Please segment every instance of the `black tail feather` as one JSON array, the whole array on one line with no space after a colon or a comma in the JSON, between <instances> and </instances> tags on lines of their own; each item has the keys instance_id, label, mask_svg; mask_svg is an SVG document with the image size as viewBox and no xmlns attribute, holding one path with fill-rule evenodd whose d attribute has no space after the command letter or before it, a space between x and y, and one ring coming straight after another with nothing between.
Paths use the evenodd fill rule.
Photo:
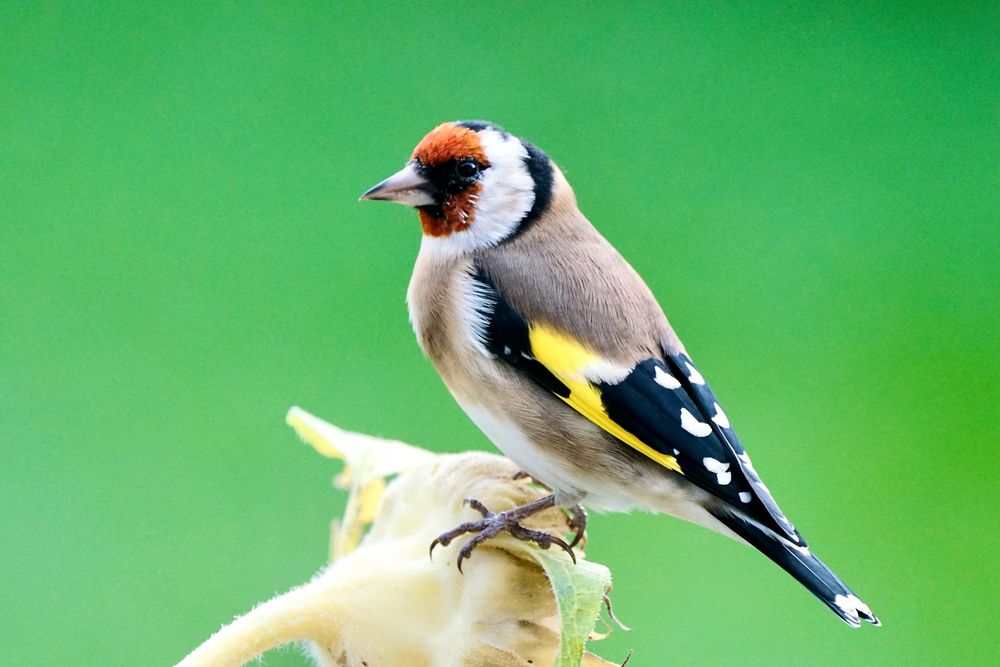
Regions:
<instances>
[{"instance_id":1,"label":"black tail feather","mask_svg":"<svg viewBox=\"0 0 1000 667\"><path fill-rule=\"evenodd\" d=\"M752 520L734 513L723 507L711 512L721 522L784 569L822 601L844 621L854 627L859 627L863 620L878 626L882 624L866 605L817 557L806 547L800 547L777 535L771 530Z\"/></svg>"}]
</instances>

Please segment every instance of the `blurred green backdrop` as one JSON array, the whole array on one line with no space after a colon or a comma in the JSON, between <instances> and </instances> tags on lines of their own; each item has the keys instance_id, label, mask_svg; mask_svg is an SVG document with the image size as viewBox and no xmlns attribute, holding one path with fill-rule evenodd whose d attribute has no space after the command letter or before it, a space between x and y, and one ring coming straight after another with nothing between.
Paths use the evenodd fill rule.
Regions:
<instances>
[{"instance_id":1,"label":"blurred green backdrop","mask_svg":"<svg viewBox=\"0 0 1000 667\"><path fill-rule=\"evenodd\" d=\"M614 570L616 612L634 628L593 647L612 660L635 648L634 665L799 664L983 664L998 656L990 639L998 606L997 419L1000 19L996 3L857 3L808 9L793 3L661 3L625 7L459 4L416 7L322 3L4 3L0 7L0 490L0 662L6 665L171 665L237 613L310 577L326 557L328 523L343 501L328 485L338 466L300 445L282 419L294 403L343 426L448 451L490 447L451 400L413 341L403 299L420 234L412 211L355 201L360 192L401 165L424 132L445 119L486 117L539 144L565 169L587 214L648 280L714 387L781 503L821 554L879 613L886 627L851 631L764 557L708 532L662 516L596 516L589 555ZM267 665L305 665L295 649L267 656Z\"/></svg>"}]
</instances>

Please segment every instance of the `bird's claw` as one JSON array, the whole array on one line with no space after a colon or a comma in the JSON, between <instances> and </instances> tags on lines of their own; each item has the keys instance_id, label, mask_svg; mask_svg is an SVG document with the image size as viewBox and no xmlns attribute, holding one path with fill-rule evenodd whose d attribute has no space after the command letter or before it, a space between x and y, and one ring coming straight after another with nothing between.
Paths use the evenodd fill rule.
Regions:
<instances>
[{"instance_id":1,"label":"bird's claw","mask_svg":"<svg viewBox=\"0 0 1000 667\"><path fill-rule=\"evenodd\" d=\"M472 498L468 498L464 500L464 504L481 513L484 518L489 518L493 516L493 514L484 504L477 500Z\"/></svg>"},{"instance_id":2,"label":"bird's claw","mask_svg":"<svg viewBox=\"0 0 1000 667\"><path fill-rule=\"evenodd\" d=\"M464 534L471 532L477 532L482 521L472 521L461 524L455 528L440 535L431 542L429 549L429 556L432 557L434 548L439 545L446 547L456 538Z\"/></svg>"},{"instance_id":3,"label":"bird's claw","mask_svg":"<svg viewBox=\"0 0 1000 667\"><path fill-rule=\"evenodd\" d=\"M585 531L588 521L588 515L582 505L578 504L569 509L570 515L568 523L569 527L576 531L575 535L569 546L574 547L584 539L585 535Z\"/></svg>"},{"instance_id":4,"label":"bird's claw","mask_svg":"<svg viewBox=\"0 0 1000 667\"><path fill-rule=\"evenodd\" d=\"M482 529L462 546L456 564L459 571L463 572L463 562L471 557L473 551L487 540L496 536L503 532L507 532L516 539L536 544L543 549L549 549L553 544L563 549L576 564L576 557L570 544L561 539L543 531L528 529L513 519L508 519L501 514L492 514L488 518L473 523L483 525ZM468 530L464 532L474 532Z\"/></svg>"},{"instance_id":5,"label":"bird's claw","mask_svg":"<svg viewBox=\"0 0 1000 667\"><path fill-rule=\"evenodd\" d=\"M536 544L543 549L548 549L554 544L565 551L575 564L577 560L572 548L579 540L582 535L582 527L578 529L578 533L572 544L560 538L543 531L529 529L520 524L520 520L529 515L517 511L521 508L499 513L493 513L480 502L474 499L467 499L463 502L483 515L483 519L463 523L455 528L442 534L431 543L429 553L432 557L434 548L439 545L448 546L455 538L468 533L478 533L461 547L456 565L461 573L463 563L479 545L503 532L507 532L514 538Z\"/></svg>"}]
</instances>

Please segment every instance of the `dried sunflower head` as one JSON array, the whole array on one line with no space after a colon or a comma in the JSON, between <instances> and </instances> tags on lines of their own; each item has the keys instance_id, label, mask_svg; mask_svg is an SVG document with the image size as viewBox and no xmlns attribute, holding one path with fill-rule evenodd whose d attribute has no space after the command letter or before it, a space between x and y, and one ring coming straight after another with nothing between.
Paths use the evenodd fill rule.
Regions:
<instances>
[{"instance_id":1,"label":"dried sunflower head","mask_svg":"<svg viewBox=\"0 0 1000 667\"><path fill-rule=\"evenodd\" d=\"M428 547L439 533L479 516L462 502L472 496L499 512L541 497L545 492L525 481L513 479L518 468L506 458L479 452L438 456L412 447L418 454L398 449L399 442L383 450L410 469L388 484L380 498L370 498L374 481L397 470L380 459L378 439L343 432L300 411L289 418L310 443L318 432L335 439L328 451L347 459L357 506L337 529L354 536L363 533L364 519L374 519L369 531L354 550L346 550L308 583L259 606L216 634L181 663L183 667L242 664L268 649L293 641L308 641L314 661L325 667L378 667L383 666L444 667L556 665L560 667L612 665L583 650L611 581L608 569L578 557L576 566L559 550L543 550L503 535L477 549L461 574L454 565L462 540L428 554ZM566 516L556 508L531 517L525 524L558 535L571 532Z\"/></svg>"}]
</instances>

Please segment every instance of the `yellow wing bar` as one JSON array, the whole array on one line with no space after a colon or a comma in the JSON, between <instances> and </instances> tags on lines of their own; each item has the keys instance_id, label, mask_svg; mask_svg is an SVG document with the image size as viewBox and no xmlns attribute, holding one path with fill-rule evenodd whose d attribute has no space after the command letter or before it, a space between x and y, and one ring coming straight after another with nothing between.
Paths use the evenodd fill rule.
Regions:
<instances>
[{"instance_id":1,"label":"yellow wing bar","mask_svg":"<svg viewBox=\"0 0 1000 667\"><path fill-rule=\"evenodd\" d=\"M533 357L569 388L571 395L562 399L586 418L620 440L664 467L682 474L682 470L675 457L655 450L609 417L602 401L600 391L587 376L587 370L609 365L599 356L571 337L540 324L532 324L529 329L529 341Z\"/></svg>"}]
</instances>

